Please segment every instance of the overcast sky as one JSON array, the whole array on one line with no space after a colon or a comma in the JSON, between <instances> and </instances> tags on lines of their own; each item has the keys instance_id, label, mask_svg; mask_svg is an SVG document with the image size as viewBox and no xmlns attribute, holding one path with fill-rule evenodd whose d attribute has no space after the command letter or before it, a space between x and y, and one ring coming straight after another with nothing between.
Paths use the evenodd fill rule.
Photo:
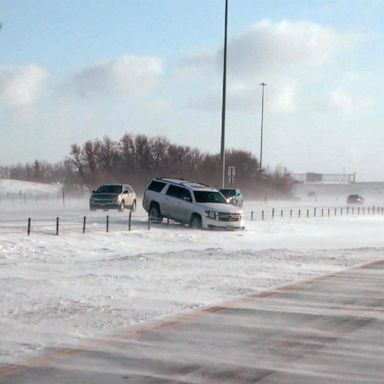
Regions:
<instances>
[{"instance_id":1,"label":"overcast sky","mask_svg":"<svg viewBox=\"0 0 384 384\"><path fill-rule=\"evenodd\" d=\"M3 24L0 34L0 165L39 160L58 161L67 155L71 144L108 135L117 140L126 132L166 136L173 142L189 145L211 152L220 152L222 59L224 0L0 0L0 20ZM357 171L357 180L384 180L384 113L381 100L383 96L384 4L383 0L265 0L229 0L227 119L226 147L250 150L258 156L260 144L261 90L259 83L266 82L263 163L271 167L281 164L293 172L347 173Z\"/></svg>"}]
</instances>

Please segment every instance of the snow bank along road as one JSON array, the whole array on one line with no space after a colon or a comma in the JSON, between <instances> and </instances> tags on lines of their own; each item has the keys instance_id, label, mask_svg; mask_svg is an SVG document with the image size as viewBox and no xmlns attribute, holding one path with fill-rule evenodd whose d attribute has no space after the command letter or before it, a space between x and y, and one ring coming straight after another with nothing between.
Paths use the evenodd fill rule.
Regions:
<instances>
[{"instance_id":1,"label":"snow bank along road","mask_svg":"<svg viewBox=\"0 0 384 384\"><path fill-rule=\"evenodd\" d=\"M0 364L4 365L22 362L26 357L38 355L48 348L73 348L84 339L104 337L130 327L208 306L217 305L232 298L273 288L290 282L344 269L349 266L381 258L384 247L384 216L379 216L342 217L249 222L245 232L221 232L193 231L188 228L159 226L150 231L139 229L132 232L122 231L89 233L85 236L77 232L65 232L59 237L36 233L29 237L22 233L0 233ZM0 206L3 217L25 217L27 212L24 206ZM38 207L38 213L56 216L56 208L48 206L45 211ZM71 207L62 207L62 212L76 213Z\"/></svg>"}]
</instances>

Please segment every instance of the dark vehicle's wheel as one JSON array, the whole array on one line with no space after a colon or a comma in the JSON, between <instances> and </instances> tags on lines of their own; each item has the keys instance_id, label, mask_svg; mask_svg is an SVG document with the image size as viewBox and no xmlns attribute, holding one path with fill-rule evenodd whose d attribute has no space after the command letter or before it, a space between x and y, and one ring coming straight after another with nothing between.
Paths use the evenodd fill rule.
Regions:
<instances>
[{"instance_id":1,"label":"dark vehicle's wheel","mask_svg":"<svg viewBox=\"0 0 384 384\"><path fill-rule=\"evenodd\" d=\"M124 200L123 200L120 205L118 209L120 212L123 212L125 208L125 204Z\"/></svg>"},{"instance_id":2,"label":"dark vehicle's wheel","mask_svg":"<svg viewBox=\"0 0 384 384\"><path fill-rule=\"evenodd\" d=\"M150 218L151 222L156 223L160 223L162 222L163 218L161 215L160 209L157 204L152 204L149 211Z\"/></svg>"},{"instance_id":3,"label":"dark vehicle's wheel","mask_svg":"<svg viewBox=\"0 0 384 384\"><path fill-rule=\"evenodd\" d=\"M201 217L199 215L195 214L192 217L191 222L190 224L192 229L200 229L202 228L202 224Z\"/></svg>"},{"instance_id":4,"label":"dark vehicle's wheel","mask_svg":"<svg viewBox=\"0 0 384 384\"><path fill-rule=\"evenodd\" d=\"M137 204L135 199L131 207L131 211L134 212L136 211L136 206Z\"/></svg>"}]
</instances>

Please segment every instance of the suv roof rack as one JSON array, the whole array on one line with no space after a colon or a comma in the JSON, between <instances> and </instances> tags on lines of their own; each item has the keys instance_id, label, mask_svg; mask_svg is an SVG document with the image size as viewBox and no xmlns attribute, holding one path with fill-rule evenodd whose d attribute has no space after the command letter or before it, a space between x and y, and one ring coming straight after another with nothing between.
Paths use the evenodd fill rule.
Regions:
<instances>
[{"instance_id":1,"label":"suv roof rack","mask_svg":"<svg viewBox=\"0 0 384 384\"><path fill-rule=\"evenodd\" d=\"M210 188L214 188L211 186L209 186L201 182L191 181L185 181L180 184L183 184L198 185Z\"/></svg>"},{"instance_id":2,"label":"suv roof rack","mask_svg":"<svg viewBox=\"0 0 384 384\"><path fill-rule=\"evenodd\" d=\"M182 178L174 177L157 177L156 180L161 180L170 182L181 185L187 185L191 186L195 185L196 186L200 186L209 188L213 188L213 187L208 185L201 182L186 180Z\"/></svg>"},{"instance_id":3,"label":"suv roof rack","mask_svg":"<svg viewBox=\"0 0 384 384\"><path fill-rule=\"evenodd\" d=\"M182 181L186 181L185 179L177 177L157 177L154 179L159 180L169 180Z\"/></svg>"}]
</instances>

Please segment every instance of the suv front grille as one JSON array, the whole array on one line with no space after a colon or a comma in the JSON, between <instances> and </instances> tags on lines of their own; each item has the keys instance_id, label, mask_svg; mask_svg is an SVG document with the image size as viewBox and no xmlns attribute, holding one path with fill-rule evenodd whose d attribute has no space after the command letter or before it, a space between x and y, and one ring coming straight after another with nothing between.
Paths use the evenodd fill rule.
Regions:
<instances>
[{"instance_id":1,"label":"suv front grille","mask_svg":"<svg viewBox=\"0 0 384 384\"><path fill-rule=\"evenodd\" d=\"M222 212L218 213L218 217L219 221L234 222L240 221L241 219L241 214L237 213L220 213Z\"/></svg>"}]
</instances>

